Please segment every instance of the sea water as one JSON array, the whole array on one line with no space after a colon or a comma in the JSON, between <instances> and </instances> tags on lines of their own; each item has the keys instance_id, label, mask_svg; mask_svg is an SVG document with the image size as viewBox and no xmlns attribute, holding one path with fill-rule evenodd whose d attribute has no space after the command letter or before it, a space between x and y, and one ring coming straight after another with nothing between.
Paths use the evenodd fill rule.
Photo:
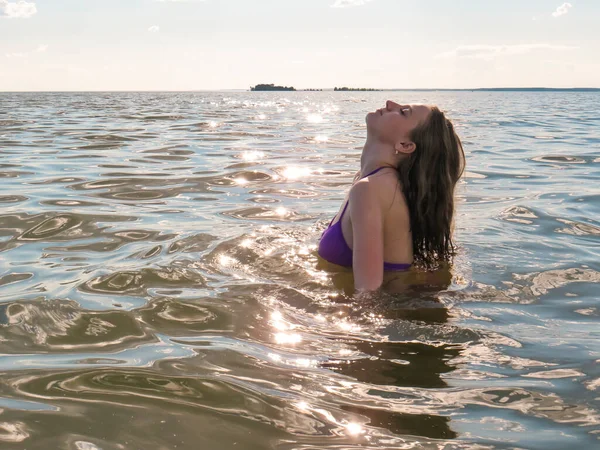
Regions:
<instances>
[{"instance_id":1,"label":"sea water","mask_svg":"<svg viewBox=\"0 0 600 450\"><path fill-rule=\"evenodd\" d=\"M36 449L382 449L421 448L538 449L599 448L600 426L600 92L417 92L367 92L0 93L0 447ZM359 164L367 112L383 107L387 101L437 104L455 123L466 150L467 170L457 189L456 238L459 250L453 265L440 282L416 282L403 292L360 299L348 293L349 274L330 270L319 262L315 249L320 234L341 204Z\"/></svg>"}]
</instances>

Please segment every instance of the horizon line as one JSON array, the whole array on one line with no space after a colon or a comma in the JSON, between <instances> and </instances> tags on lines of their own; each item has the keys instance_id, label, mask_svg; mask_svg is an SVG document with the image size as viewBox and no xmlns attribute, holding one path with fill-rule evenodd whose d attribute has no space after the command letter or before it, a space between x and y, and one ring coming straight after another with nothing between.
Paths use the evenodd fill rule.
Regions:
<instances>
[{"instance_id":1,"label":"horizon line","mask_svg":"<svg viewBox=\"0 0 600 450\"><path fill-rule=\"evenodd\" d=\"M371 92L394 91L430 92L439 91L600 91L600 87L498 87L479 87L477 88L350 88L345 91L335 91L334 88L299 88L294 91L256 91L259 92L313 92L317 91L346 92ZM57 93L120 92L220 92L227 91L250 92L250 89L236 88L221 88L217 89L200 89L166 90L162 89L142 90L117 89L80 90L12 90L4 91L0 90L0 93ZM361 91L358 89L374 89L370 91Z\"/></svg>"}]
</instances>

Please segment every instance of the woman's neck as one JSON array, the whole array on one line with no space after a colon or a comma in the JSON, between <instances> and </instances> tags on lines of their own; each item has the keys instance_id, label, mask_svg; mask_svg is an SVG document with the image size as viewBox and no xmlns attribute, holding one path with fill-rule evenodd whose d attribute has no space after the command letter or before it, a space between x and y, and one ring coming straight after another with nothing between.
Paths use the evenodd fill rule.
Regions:
<instances>
[{"instance_id":1,"label":"woman's neck","mask_svg":"<svg viewBox=\"0 0 600 450\"><path fill-rule=\"evenodd\" d=\"M362 152L361 159L361 175L363 176L374 171L379 168L384 167L396 168L398 163L394 150L391 146L383 143L367 139Z\"/></svg>"}]
</instances>

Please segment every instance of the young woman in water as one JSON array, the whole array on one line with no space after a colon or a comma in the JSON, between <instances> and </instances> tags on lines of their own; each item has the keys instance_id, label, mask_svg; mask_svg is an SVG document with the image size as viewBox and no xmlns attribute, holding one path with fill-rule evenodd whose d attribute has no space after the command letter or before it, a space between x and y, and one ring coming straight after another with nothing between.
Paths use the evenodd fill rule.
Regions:
<instances>
[{"instance_id":1,"label":"young woman in water","mask_svg":"<svg viewBox=\"0 0 600 450\"><path fill-rule=\"evenodd\" d=\"M367 137L361 156L361 166L343 206L320 239L318 254L330 263L353 268L355 288L359 291L377 290L382 284L385 272L407 271L413 264L430 267L451 259L454 252L452 237L455 186L464 170L465 158L461 142L454 129L453 125L437 107L422 105L402 105L388 100L385 107L366 115Z\"/></svg>"}]
</instances>

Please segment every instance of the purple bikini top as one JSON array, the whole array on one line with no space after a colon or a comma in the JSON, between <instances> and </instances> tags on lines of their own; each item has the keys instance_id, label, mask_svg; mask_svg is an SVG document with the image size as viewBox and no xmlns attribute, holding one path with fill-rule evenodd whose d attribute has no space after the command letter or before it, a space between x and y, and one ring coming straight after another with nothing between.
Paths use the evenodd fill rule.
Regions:
<instances>
[{"instance_id":1,"label":"purple bikini top","mask_svg":"<svg viewBox=\"0 0 600 450\"><path fill-rule=\"evenodd\" d=\"M352 267L353 257L353 252L345 241L342 230L342 220L348 206L347 201L338 221L332 225L334 217L327 228L322 235L319 245L318 253L322 258L331 263L347 267ZM383 262L384 271L404 271L410 268L412 264L398 264ZM360 178L361 179L374 174L383 169L385 167L381 167Z\"/></svg>"}]
</instances>

